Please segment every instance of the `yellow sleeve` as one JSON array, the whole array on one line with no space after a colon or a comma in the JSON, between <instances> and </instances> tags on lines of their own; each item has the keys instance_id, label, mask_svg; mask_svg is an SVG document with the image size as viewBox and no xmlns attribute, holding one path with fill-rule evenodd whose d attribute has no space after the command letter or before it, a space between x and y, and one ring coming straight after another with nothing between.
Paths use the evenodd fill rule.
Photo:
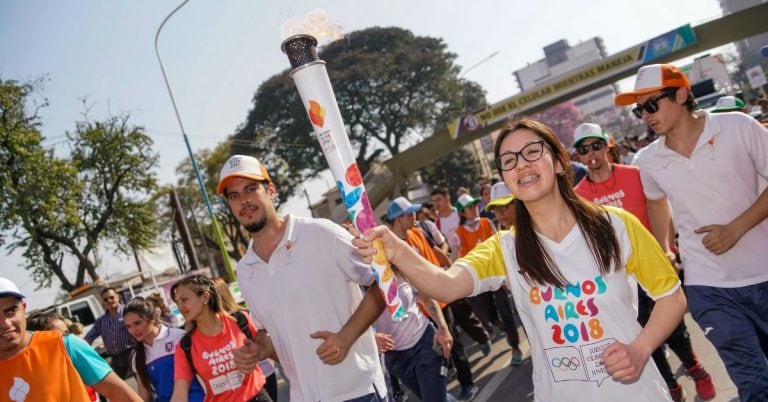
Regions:
<instances>
[{"instance_id":1,"label":"yellow sleeve","mask_svg":"<svg viewBox=\"0 0 768 402\"><path fill-rule=\"evenodd\" d=\"M498 289L507 277L507 271L501 247L502 242L501 240L504 235L509 235L508 231L499 231L475 247L465 256L458 259L455 263L467 269L473 276L475 283L473 295Z\"/></svg>"},{"instance_id":2,"label":"yellow sleeve","mask_svg":"<svg viewBox=\"0 0 768 402\"><path fill-rule=\"evenodd\" d=\"M626 269L628 274L633 275L646 292L651 298L656 299L672 293L680 286L679 278L671 263L654 237L642 224L637 217L630 213L621 209L607 207L613 214L619 216L624 224L629 241L631 250L626 262Z\"/></svg>"}]
</instances>

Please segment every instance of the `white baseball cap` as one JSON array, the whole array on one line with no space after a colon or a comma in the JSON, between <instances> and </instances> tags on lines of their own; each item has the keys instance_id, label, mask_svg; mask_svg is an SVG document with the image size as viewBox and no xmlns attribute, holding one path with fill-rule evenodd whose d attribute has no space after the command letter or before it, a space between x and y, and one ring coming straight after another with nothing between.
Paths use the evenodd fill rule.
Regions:
<instances>
[{"instance_id":1,"label":"white baseball cap","mask_svg":"<svg viewBox=\"0 0 768 402\"><path fill-rule=\"evenodd\" d=\"M272 183L271 179L264 165L259 162L259 160L253 157L242 155L234 155L228 159L222 168L220 174L220 179L216 189L217 194L223 194L224 190L231 179L238 177L259 181L267 181Z\"/></svg>"},{"instance_id":2,"label":"white baseball cap","mask_svg":"<svg viewBox=\"0 0 768 402\"><path fill-rule=\"evenodd\" d=\"M604 133L602 129L599 125L591 123L583 123L577 127L575 131L574 136L573 148L577 148L580 142L585 139L590 138L597 138L602 140L608 142L608 136Z\"/></svg>"},{"instance_id":3,"label":"white baseball cap","mask_svg":"<svg viewBox=\"0 0 768 402\"><path fill-rule=\"evenodd\" d=\"M10 280L6 278L0 277L0 297L12 296L16 297L20 299L24 299L25 297L18 288L15 283Z\"/></svg>"}]
</instances>

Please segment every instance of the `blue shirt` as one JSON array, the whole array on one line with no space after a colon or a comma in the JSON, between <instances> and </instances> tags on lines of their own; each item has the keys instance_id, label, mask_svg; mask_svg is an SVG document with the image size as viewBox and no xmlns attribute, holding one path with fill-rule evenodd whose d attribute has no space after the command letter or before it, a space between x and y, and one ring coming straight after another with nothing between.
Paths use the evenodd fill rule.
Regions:
<instances>
[{"instance_id":1,"label":"blue shirt","mask_svg":"<svg viewBox=\"0 0 768 402\"><path fill-rule=\"evenodd\" d=\"M124 323L123 314L124 305L121 304L118 308L117 314L113 316L107 312L96 320L92 328L84 337L86 341L90 344L97 338L101 336L108 353L112 356L131 350L133 347L133 340L126 328Z\"/></svg>"}]
</instances>

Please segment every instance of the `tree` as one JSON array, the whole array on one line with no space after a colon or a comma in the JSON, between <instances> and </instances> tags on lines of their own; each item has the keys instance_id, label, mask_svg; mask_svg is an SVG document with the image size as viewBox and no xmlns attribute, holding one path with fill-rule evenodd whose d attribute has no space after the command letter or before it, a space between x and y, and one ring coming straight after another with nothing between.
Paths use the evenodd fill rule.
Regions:
<instances>
[{"instance_id":1,"label":"tree","mask_svg":"<svg viewBox=\"0 0 768 402\"><path fill-rule=\"evenodd\" d=\"M458 78L459 68L454 62L456 55L446 51L447 47L441 39L416 36L404 29L375 27L350 33L346 38L331 43L320 51L320 58L327 62L330 79L362 174L367 172L371 163L384 157L397 155L404 146L410 145L430 135L464 110L477 110L485 105L484 92L477 84ZM253 97L253 108L234 136L233 149L235 153L255 154L268 167L276 182L282 199L287 199L299 186L302 181L315 176L325 168L326 164L288 70L264 81Z\"/></svg>"},{"instance_id":2,"label":"tree","mask_svg":"<svg viewBox=\"0 0 768 402\"><path fill-rule=\"evenodd\" d=\"M478 177L478 173L475 168L476 160L473 153L462 147L439 159L433 164L419 171L424 182L436 187L447 187L455 197L455 191L462 186L472 188Z\"/></svg>"},{"instance_id":3,"label":"tree","mask_svg":"<svg viewBox=\"0 0 768 402\"><path fill-rule=\"evenodd\" d=\"M85 120L77 123L75 132L65 134L72 150L68 158L61 158L43 147L38 112L47 102L37 103L30 113L26 106L35 90L35 84L0 80L0 162L3 167L1 175L0 226L2 239L13 239L9 250L21 249L26 260L25 268L31 271L33 279L42 287L50 286L53 276L57 277L66 291L84 285L86 273L91 280L98 280L99 250L107 247L127 256L135 249L147 248L153 244L157 229L152 203L144 197L157 187L153 169L157 166L158 156L151 148L153 142L140 128L128 125L128 116L113 117L100 121ZM76 266L74 279L65 272L66 259L74 260Z\"/></svg>"},{"instance_id":4,"label":"tree","mask_svg":"<svg viewBox=\"0 0 768 402\"><path fill-rule=\"evenodd\" d=\"M532 118L548 125L558 137L563 145L568 148L572 145L574 132L577 126L582 123L582 116L580 111L571 100L554 106L533 115Z\"/></svg>"}]
</instances>

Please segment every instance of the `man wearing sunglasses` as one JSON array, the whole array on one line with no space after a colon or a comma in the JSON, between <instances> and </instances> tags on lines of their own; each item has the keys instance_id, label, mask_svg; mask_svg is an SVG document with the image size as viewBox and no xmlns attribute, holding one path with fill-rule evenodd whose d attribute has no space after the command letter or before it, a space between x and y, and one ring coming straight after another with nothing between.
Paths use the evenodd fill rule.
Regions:
<instances>
[{"instance_id":1,"label":"man wearing sunglasses","mask_svg":"<svg viewBox=\"0 0 768 402\"><path fill-rule=\"evenodd\" d=\"M635 215L647 229L651 230L648 214L646 198L644 194L639 169L635 166L610 163L607 150L608 136L598 124L584 123L577 127L574 134L574 147L581 161L589 167L588 175L573 188L577 194L590 201L600 205L610 205L625 209ZM704 400L710 400L716 395L716 389L711 377L703 367L693 350L684 321L683 320L665 341L680 359L689 375L694 379L698 396ZM665 356L663 349L659 348L652 352L652 357L668 387L673 401L678 402L684 400L684 392ZM638 322L645 327L655 303L640 287L638 293ZM660 244L667 252L674 265L674 254L669 250L669 244Z\"/></svg>"},{"instance_id":2,"label":"man wearing sunglasses","mask_svg":"<svg viewBox=\"0 0 768 402\"><path fill-rule=\"evenodd\" d=\"M768 332L768 271L766 264L768 257L768 191L758 191L758 176L768 177L768 130L750 117L741 113L710 114L704 111L697 111L688 78L673 65L647 65L638 71L634 90L617 95L615 102L618 107L636 104L635 113L662 137L639 152L636 159L648 205L649 218L654 235L663 244L667 244L671 209L679 234L680 251L685 270L685 280L688 305L693 317L716 348L738 390L741 401L768 400L768 365L766 361Z\"/></svg>"},{"instance_id":3,"label":"man wearing sunglasses","mask_svg":"<svg viewBox=\"0 0 768 402\"><path fill-rule=\"evenodd\" d=\"M130 356L133 349L134 342L132 337L126 328L123 318L123 310L124 306L121 302L120 298L115 289L111 287L107 287L100 292L105 309L105 314L98 318L94 323L90 331L85 335L84 339L91 345L98 336L102 338L104 345L110 357L110 365L118 376L122 379L126 379L132 373Z\"/></svg>"}]
</instances>

